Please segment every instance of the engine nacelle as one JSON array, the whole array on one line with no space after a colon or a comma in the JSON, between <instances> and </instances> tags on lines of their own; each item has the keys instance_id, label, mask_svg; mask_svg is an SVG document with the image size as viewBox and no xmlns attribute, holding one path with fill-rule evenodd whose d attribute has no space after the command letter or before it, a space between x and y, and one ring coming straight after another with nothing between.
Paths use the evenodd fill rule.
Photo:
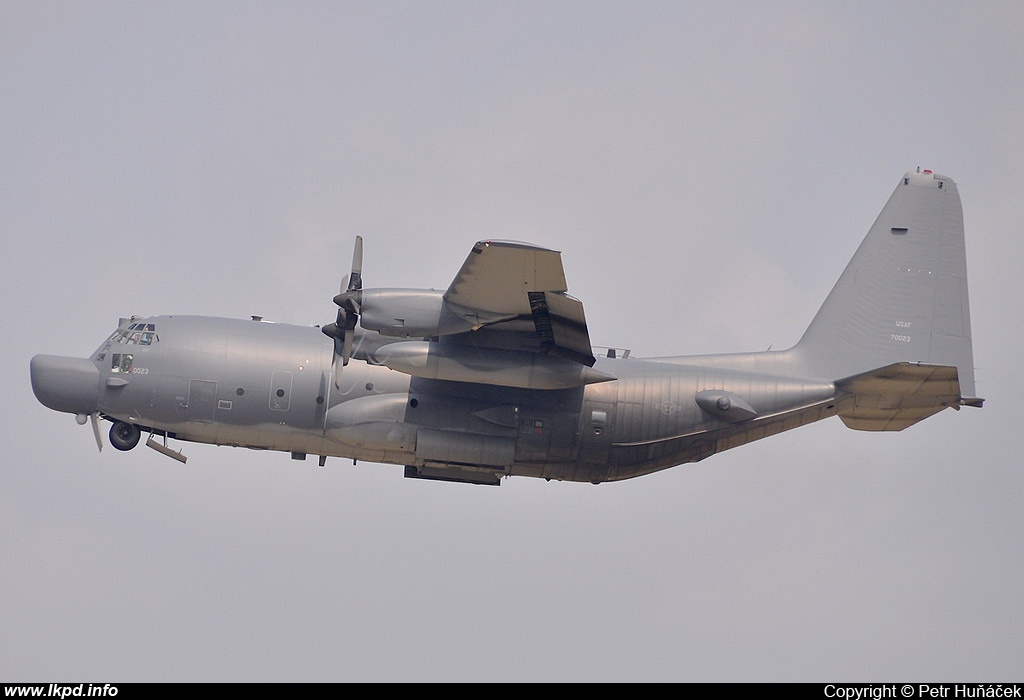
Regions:
<instances>
[{"instance_id":1,"label":"engine nacelle","mask_svg":"<svg viewBox=\"0 0 1024 700\"><path fill-rule=\"evenodd\" d=\"M406 394L383 394L362 397L336 405L327 412L325 427L325 436L353 446L397 452L413 452L416 445L416 426L404 422L408 398Z\"/></svg>"},{"instance_id":2,"label":"engine nacelle","mask_svg":"<svg viewBox=\"0 0 1024 700\"><path fill-rule=\"evenodd\" d=\"M378 332L382 335L400 337L428 338L470 331L479 324L454 312L445 303L442 291L421 289L381 288L361 291L360 324L364 329Z\"/></svg>"}]
</instances>

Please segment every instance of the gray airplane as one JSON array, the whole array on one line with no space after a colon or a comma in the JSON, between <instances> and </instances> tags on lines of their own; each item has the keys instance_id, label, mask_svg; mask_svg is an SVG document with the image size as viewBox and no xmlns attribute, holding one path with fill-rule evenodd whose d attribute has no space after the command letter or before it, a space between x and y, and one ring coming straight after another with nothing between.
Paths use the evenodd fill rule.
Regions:
<instances>
[{"instance_id":1,"label":"gray airplane","mask_svg":"<svg viewBox=\"0 0 1024 700\"><path fill-rule=\"evenodd\" d=\"M477 242L446 291L362 287L362 240L357 236L351 272L335 299L337 320L320 328L245 320L173 315L122 319L117 330L87 359L37 354L30 362L35 397L48 409L75 414L79 424L90 422L101 451L100 418L112 422L108 439L117 450L131 450L147 433L147 445L184 463L184 455L168 446L168 439L289 452L295 460L316 454L322 467L329 456L405 466L405 477L494 485L511 475L596 483L627 479L707 457L724 450L836 415L851 429L875 431L901 430L948 407L982 406L975 392L962 209L956 184L950 178L919 169L904 176L798 344L781 351L637 359L624 349L592 347L581 302L568 294L559 252L524 243L494 240Z\"/></svg>"}]
</instances>

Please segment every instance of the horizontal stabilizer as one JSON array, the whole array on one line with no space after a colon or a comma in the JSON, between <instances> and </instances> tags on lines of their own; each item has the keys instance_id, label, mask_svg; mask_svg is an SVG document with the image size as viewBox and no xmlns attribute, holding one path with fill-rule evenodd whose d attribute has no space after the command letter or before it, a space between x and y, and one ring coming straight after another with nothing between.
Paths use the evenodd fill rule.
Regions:
<instances>
[{"instance_id":1,"label":"horizontal stabilizer","mask_svg":"<svg viewBox=\"0 0 1024 700\"><path fill-rule=\"evenodd\" d=\"M961 404L974 405L961 400L957 367L950 366L930 365L911 363L897 363L837 381L836 385L840 418L850 429L870 431L899 431L948 407L958 410Z\"/></svg>"}]
</instances>

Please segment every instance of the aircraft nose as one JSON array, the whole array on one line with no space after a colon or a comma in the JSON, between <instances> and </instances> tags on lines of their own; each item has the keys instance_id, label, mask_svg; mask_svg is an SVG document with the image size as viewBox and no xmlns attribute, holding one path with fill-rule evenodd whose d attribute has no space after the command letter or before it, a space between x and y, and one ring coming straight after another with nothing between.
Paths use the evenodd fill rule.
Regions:
<instances>
[{"instance_id":1,"label":"aircraft nose","mask_svg":"<svg viewBox=\"0 0 1024 700\"><path fill-rule=\"evenodd\" d=\"M32 388L38 400L45 406L56 411L80 414L91 414L97 410L99 390L99 371L96 365L88 359L46 355L36 355L31 359L30 366Z\"/></svg>"}]
</instances>

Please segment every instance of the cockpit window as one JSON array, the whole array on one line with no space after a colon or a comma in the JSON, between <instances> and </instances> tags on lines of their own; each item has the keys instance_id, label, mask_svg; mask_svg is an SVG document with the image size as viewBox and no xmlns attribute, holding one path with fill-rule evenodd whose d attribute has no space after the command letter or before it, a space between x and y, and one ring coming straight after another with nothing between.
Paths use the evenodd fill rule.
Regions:
<instances>
[{"instance_id":1,"label":"cockpit window","mask_svg":"<svg viewBox=\"0 0 1024 700\"><path fill-rule=\"evenodd\" d=\"M111 364L111 371L115 373L131 373L133 360L132 354L120 354L116 353L112 355Z\"/></svg>"},{"instance_id":2,"label":"cockpit window","mask_svg":"<svg viewBox=\"0 0 1024 700\"><path fill-rule=\"evenodd\" d=\"M149 346L159 341L159 337L155 328L155 324L149 323L133 323L126 329L120 329L112 334L107 342L112 343Z\"/></svg>"},{"instance_id":3,"label":"cockpit window","mask_svg":"<svg viewBox=\"0 0 1024 700\"><path fill-rule=\"evenodd\" d=\"M119 345L151 346L159 342L160 338L156 330L156 323L138 321L133 317L127 326L122 326L112 334L99 349L95 357L95 362L103 362L110 352L118 350ZM120 353L113 356L118 359L113 361L112 371L130 371L130 366L132 354ZM128 370L118 369L122 356L128 358Z\"/></svg>"}]
</instances>

